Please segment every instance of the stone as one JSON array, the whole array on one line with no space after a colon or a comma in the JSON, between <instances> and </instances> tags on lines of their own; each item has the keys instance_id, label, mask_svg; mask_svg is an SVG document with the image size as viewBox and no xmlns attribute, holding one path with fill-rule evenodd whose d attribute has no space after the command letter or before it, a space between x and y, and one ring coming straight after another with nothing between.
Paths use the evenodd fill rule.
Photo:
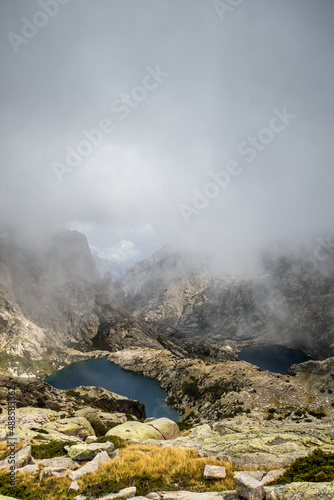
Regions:
<instances>
[{"instance_id":1,"label":"stone","mask_svg":"<svg viewBox=\"0 0 334 500\"><path fill-rule=\"evenodd\" d=\"M266 489L266 500L279 500L276 494L273 490Z\"/></svg>"},{"instance_id":2,"label":"stone","mask_svg":"<svg viewBox=\"0 0 334 500\"><path fill-rule=\"evenodd\" d=\"M266 495L264 487L262 483L250 476L242 472L236 472L234 476L235 482L235 489L238 494L244 498L248 500L261 500L265 499Z\"/></svg>"},{"instance_id":3,"label":"stone","mask_svg":"<svg viewBox=\"0 0 334 500\"><path fill-rule=\"evenodd\" d=\"M113 459L118 459L120 458L120 454L119 449L117 449L111 454L110 458Z\"/></svg>"},{"instance_id":4,"label":"stone","mask_svg":"<svg viewBox=\"0 0 334 500\"><path fill-rule=\"evenodd\" d=\"M256 471L239 471L238 472L242 472L252 477L257 480L262 482L262 478L266 475L266 472L264 471L254 470Z\"/></svg>"},{"instance_id":5,"label":"stone","mask_svg":"<svg viewBox=\"0 0 334 500\"><path fill-rule=\"evenodd\" d=\"M285 469L278 469L270 471L261 479L262 484L266 485L272 483L270 482L276 481L279 477L283 475L285 471Z\"/></svg>"},{"instance_id":6,"label":"stone","mask_svg":"<svg viewBox=\"0 0 334 500\"><path fill-rule=\"evenodd\" d=\"M19 469L17 472L22 473L28 473L33 474L37 472L38 470L38 465L36 464L27 464L27 465Z\"/></svg>"},{"instance_id":7,"label":"stone","mask_svg":"<svg viewBox=\"0 0 334 500\"><path fill-rule=\"evenodd\" d=\"M87 436L86 440L85 438L85 443L88 444L95 442L97 439L98 438L94 435L90 436Z\"/></svg>"},{"instance_id":8,"label":"stone","mask_svg":"<svg viewBox=\"0 0 334 500\"><path fill-rule=\"evenodd\" d=\"M226 472L225 467L220 466L210 465L206 464L208 465L205 465L204 474L204 479L214 479L212 480L218 479L222 479L226 478Z\"/></svg>"},{"instance_id":9,"label":"stone","mask_svg":"<svg viewBox=\"0 0 334 500\"><path fill-rule=\"evenodd\" d=\"M74 436L83 439L90 435L94 435L95 433L91 425L88 420L84 417L74 417L62 419L52 422L47 423L44 427L47 431L51 432L55 432L69 436Z\"/></svg>"},{"instance_id":10,"label":"stone","mask_svg":"<svg viewBox=\"0 0 334 500\"><path fill-rule=\"evenodd\" d=\"M0 430L0 441L6 441L7 439L7 434L5 429L1 429L3 430Z\"/></svg>"},{"instance_id":11,"label":"stone","mask_svg":"<svg viewBox=\"0 0 334 500\"><path fill-rule=\"evenodd\" d=\"M87 463L76 471L71 471L68 477L72 480L76 480L81 477L89 473L91 473L97 471L99 467L100 463L109 461L110 459L107 452L106 451L102 451L96 455L94 459Z\"/></svg>"},{"instance_id":12,"label":"stone","mask_svg":"<svg viewBox=\"0 0 334 500\"><path fill-rule=\"evenodd\" d=\"M69 494L79 490L80 489L79 485L77 481L72 481L68 489L68 492L67 493Z\"/></svg>"},{"instance_id":13,"label":"stone","mask_svg":"<svg viewBox=\"0 0 334 500\"><path fill-rule=\"evenodd\" d=\"M100 417L98 413L95 409L90 407L87 407L76 411L75 414L76 417L83 417L87 419L96 433L98 429L100 429L104 428L104 424Z\"/></svg>"},{"instance_id":14,"label":"stone","mask_svg":"<svg viewBox=\"0 0 334 500\"><path fill-rule=\"evenodd\" d=\"M199 438L203 437L204 438L210 435L212 429L211 428L208 424L202 424L204 425L197 426L192 429L191 428L190 436L194 437L195 438Z\"/></svg>"},{"instance_id":15,"label":"stone","mask_svg":"<svg viewBox=\"0 0 334 500\"><path fill-rule=\"evenodd\" d=\"M86 444L74 445L69 448L68 454L72 460L81 461L89 461L93 459L98 453L102 451L106 451L110 456L114 449L113 443L109 441L105 443L96 443Z\"/></svg>"},{"instance_id":16,"label":"stone","mask_svg":"<svg viewBox=\"0 0 334 500\"><path fill-rule=\"evenodd\" d=\"M78 464L71 459L70 457L66 456L62 456L60 457L55 457L47 459L36 460L37 465L41 464L40 465L44 468L45 467L58 469L56 468L64 468L72 470L78 467Z\"/></svg>"},{"instance_id":17,"label":"stone","mask_svg":"<svg viewBox=\"0 0 334 500\"><path fill-rule=\"evenodd\" d=\"M155 492L150 492L152 493L147 494L146 498L150 500L160 500L160 498L161 498L159 494Z\"/></svg>"},{"instance_id":18,"label":"stone","mask_svg":"<svg viewBox=\"0 0 334 500\"><path fill-rule=\"evenodd\" d=\"M173 421L167 418L163 417L162 418L156 419L148 423L148 425L159 431L162 435L163 439L167 440L174 439L182 435L177 424Z\"/></svg>"},{"instance_id":19,"label":"stone","mask_svg":"<svg viewBox=\"0 0 334 500\"><path fill-rule=\"evenodd\" d=\"M25 466L29 464L31 457L31 445L29 445L24 447L15 454L15 466L17 469Z\"/></svg>"},{"instance_id":20,"label":"stone","mask_svg":"<svg viewBox=\"0 0 334 500\"><path fill-rule=\"evenodd\" d=\"M124 439L134 439L138 440L153 439L161 440L164 439L161 433L156 429L150 425L139 422L130 421L113 428L109 430L106 434L106 436L117 436Z\"/></svg>"},{"instance_id":21,"label":"stone","mask_svg":"<svg viewBox=\"0 0 334 500\"><path fill-rule=\"evenodd\" d=\"M109 494L99 498L99 500L124 500L132 498L136 495L136 487L129 487L121 490L117 493L115 493Z\"/></svg>"}]
</instances>

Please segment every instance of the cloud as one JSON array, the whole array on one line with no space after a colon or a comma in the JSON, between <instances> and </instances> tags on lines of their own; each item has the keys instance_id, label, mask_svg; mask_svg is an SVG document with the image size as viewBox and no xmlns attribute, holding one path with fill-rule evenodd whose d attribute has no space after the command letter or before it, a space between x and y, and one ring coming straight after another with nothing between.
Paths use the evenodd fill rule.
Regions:
<instances>
[{"instance_id":1,"label":"cloud","mask_svg":"<svg viewBox=\"0 0 334 500\"><path fill-rule=\"evenodd\" d=\"M92 252L101 258L115 263L124 263L133 260L133 258L137 256L137 252L134 243L131 241L122 239L110 248L106 248L102 249L95 246L91 246Z\"/></svg>"},{"instance_id":2,"label":"cloud","mask_svg":"<svg viewBox=\"0 0 334 500\"><path fill-rule=\"evenodd\" d=\"M334 67L332 54L334 5L332 1L282 0L243 2L221 20L211 2L143 0L139 3L131 0L86 0L84 9L79 0L62 3L57 14L15 53L6 35L10 32L21 34L23 16L32 22L41 4L30 0L12 2L3 0L0 30L4 42L1 47L2 72L0 78L2 91L0 225L12 225L32 238L65 227L86 228L91 245L111 249L121 240L132 241L141 258L163 242L180 240L199 251L213 250L218 258L247 257L272 240L297 241L318 235L332 227L334 177L333 173L332 126ZM203 193L210 180L210 173L224 171L231 160L238 162L242 171L203 208L185 223L179 205L193 206L194 191ZM297 117L261 149L257 150L253 161L247 162L250 155L240 154L240 144L248 144L270 125L274 108L281 111L285 109ZM52 167L53 162L64 162L69 151L83 151L78 145L88 137L99 143L59 181ZM103 140L89 133L100 129L106 118L114 125L113 130L103 134ZM168 74L156 87L153 79L147 80L148 68ZM149 233L141 234L142 227L150 227ZM271 138L266 133L259 135L265 141ZM146 90L147 81L155 89Z\"/></svg>"}]
</instances>

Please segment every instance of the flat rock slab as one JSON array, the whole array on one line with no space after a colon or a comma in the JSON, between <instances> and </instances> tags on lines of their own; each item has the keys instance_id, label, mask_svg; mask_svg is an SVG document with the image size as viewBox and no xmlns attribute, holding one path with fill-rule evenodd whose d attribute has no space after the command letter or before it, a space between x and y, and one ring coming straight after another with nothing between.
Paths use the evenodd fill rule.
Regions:
<instances>
[{"instance_id":1,"label":"flat rock slab","mask_svg":"<svg viewBox=\"0 0 334 500\"><path fill-rule=\"evenodd\" d=\"M204 474L204 479L211 479L213 480L218 479L222 479L226 478L226 472L225 467L212 465L205 465Z\"/></svg>"},{"instance_id":2,"label":"flat rock slab","mask_svg":"<svg viewBox=\"0 0 334 500\"><path fill-rule=\"evenodd\" d=\"M97 471L101 462L106 462L110 460L110 458L106 451L103 451L96 455L94 459L87 463L79 469L75 471L71 471L69 475L70 479L74 481L83 476L89 473L91 473Z\"/></svg>"},{"instance_id":3,"label":"flat rock slab","mask_svg":"<svg viewBox=\"0 0 334 500\"><path fill-rule=\"evenodd\" d=\"M279 486L268 487L264 488L269 492L271 489L276 495L278 500L334 500L334 482L318 483L306 483L296 482L290 484Z\"/></svg>"},{"instance_id":4,"label":"flat rock slab","mask_svg":"<svg viewBox=\"0 0 334 500\"><path fill-rule=\"evenodd\" d=\"M262 483L254 478L246 474L241 472L237 472L234 476L235 482L235 488L237 493L244 498L248 500L261 500L265 499L266 495L264 487Z\"/></svg>"}]
</instances>

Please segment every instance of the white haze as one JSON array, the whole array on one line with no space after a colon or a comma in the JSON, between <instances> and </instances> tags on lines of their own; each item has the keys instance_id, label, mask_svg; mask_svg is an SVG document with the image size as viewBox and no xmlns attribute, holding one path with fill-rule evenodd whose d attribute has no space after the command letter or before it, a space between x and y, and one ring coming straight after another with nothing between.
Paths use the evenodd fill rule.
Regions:
<instances>
[{"instance_id":1,"label":"white haze","mask_svg":"<svg viewBox=\"0 0 334 500\"><path fill-rule=\"evenodd\" d=\"M10 31L20 36L24 17L31 21L43 2L28 0L2 0L0 8L1 49L1 175L0 222L3 227L13 226L32 240L63 228L75 228L86 233L92 246L103 256L131 249L130 256L146 257L166 242L178 242L198 252L209 251L213 260L226 267L248 261L262 248L274 244L296 245L333 230L334 179L333 164L334 3L330 0L256 0L242 2L220 19L211 0L71 0L15 53L7 35ZM84 138L81 131L95 129L104 117L113 120L115 127L78 167L64 174L60 183L52 167L53 162L64 162L67 146L74 147ZM193 206L194 188L202 192L211 180L209 173L225 170L229 161L237 161L242 169L198 214L192 214L186 224L179 205ZM270 124L275 110L282 111L296 116L251 161L237 151L240 144ZM125 119L111 110L111 103L141 84L148 70L158 67L166 76Z\"/></svg>"}]
</instances>

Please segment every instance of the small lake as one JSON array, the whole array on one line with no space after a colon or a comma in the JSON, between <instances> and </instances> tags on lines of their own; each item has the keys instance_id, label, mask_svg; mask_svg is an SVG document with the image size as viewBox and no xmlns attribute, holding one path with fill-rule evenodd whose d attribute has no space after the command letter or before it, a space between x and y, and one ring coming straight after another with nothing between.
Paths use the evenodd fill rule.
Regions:
<instances>
[{"instance_id":1,"label":"small lake","mask_svg":"<svg viewBox=\"0 0 334 500\"><path fill-rule=\"evenodd\" d=\"M167 394L158 384L155 380L149 378L124 369L104 358L96 358L72 364L47 378L46 382L56 388L65 390L75 388L79 386L99 386L116 393L144 403L147 417L153 417L157 418L166 417L174 421L180 421L181 419L177 411L167 406L166 403Z\"/></svg>"},{"instance_id":2,"label":"small lake","mask_svg":"<svg viewBox=\"0 0 334 500\"><path fill-rule=\"evenodd\" d=\"M268 370L275 373L285 374L291 365L301 363L313 359L302 351L297 349L293 349L277 345L271 345L269 346L253 346L245 348L239 353L238 358L241 361L246 361L263 369L264 370Z\"/></svg>"}]
</instances>

